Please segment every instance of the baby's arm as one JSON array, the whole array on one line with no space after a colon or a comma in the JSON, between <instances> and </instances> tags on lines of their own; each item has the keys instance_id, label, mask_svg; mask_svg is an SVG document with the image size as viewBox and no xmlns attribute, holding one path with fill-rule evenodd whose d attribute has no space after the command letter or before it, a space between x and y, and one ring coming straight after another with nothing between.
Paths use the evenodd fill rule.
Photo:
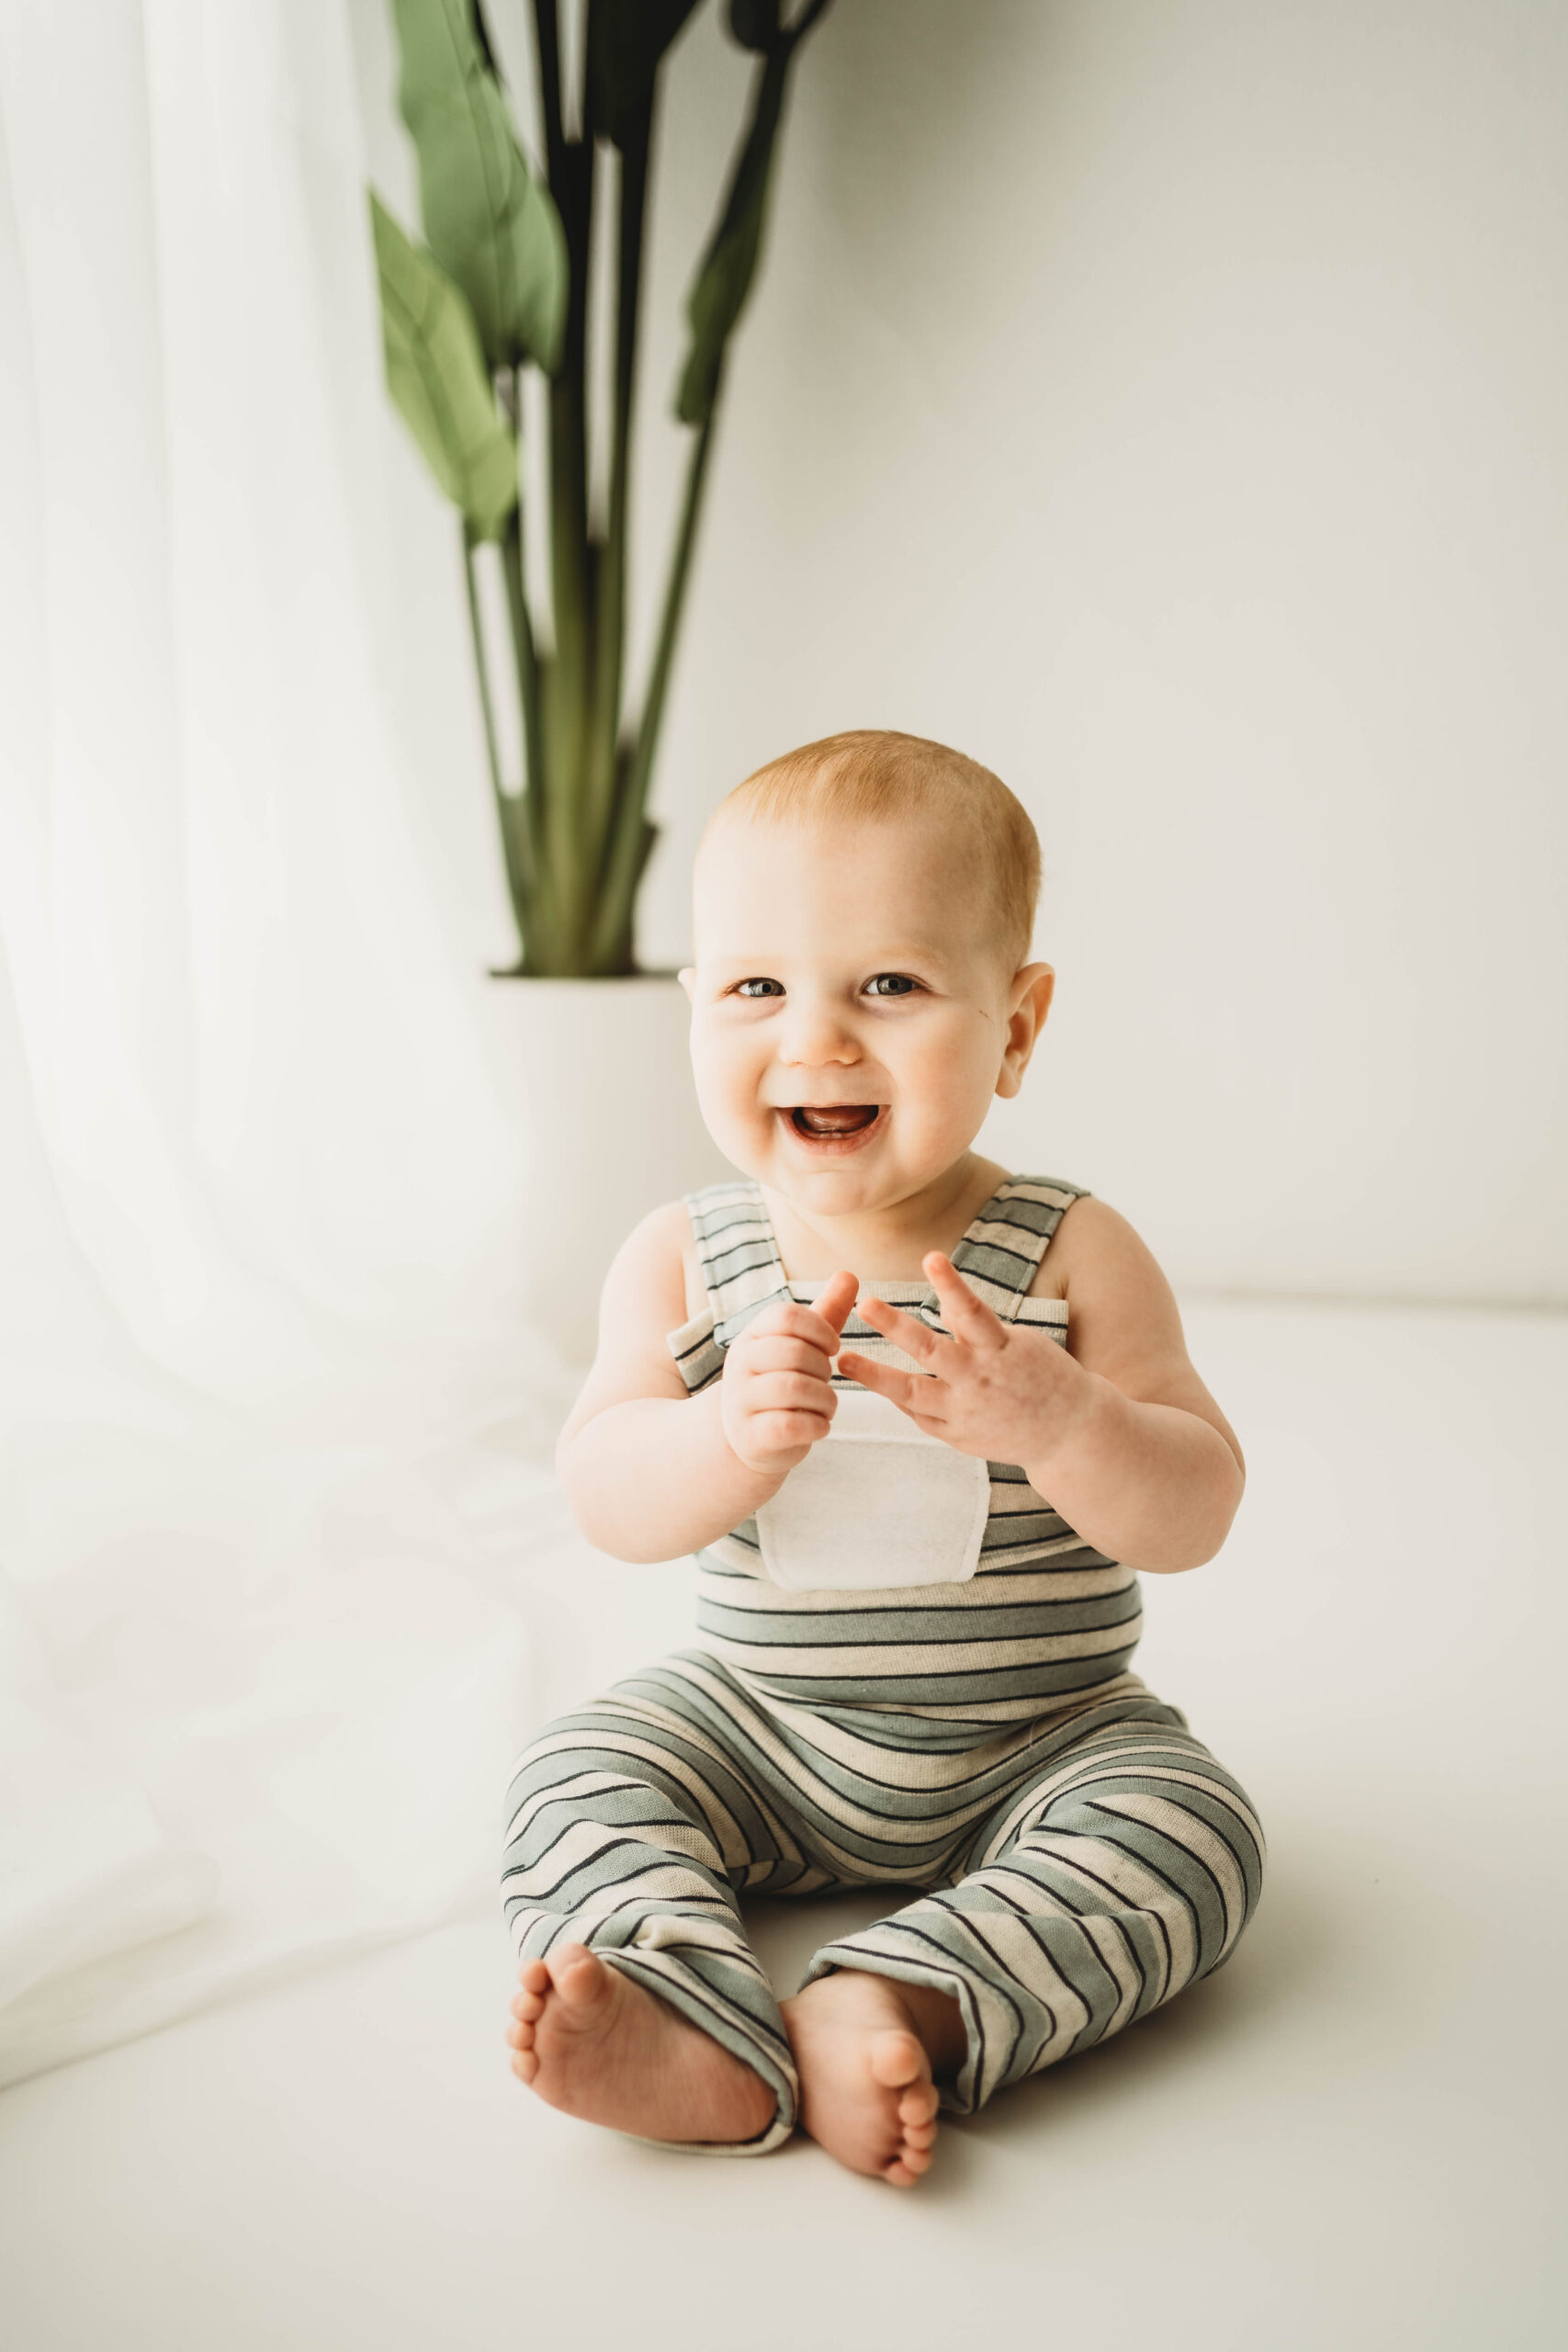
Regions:
<instances>
[{"instance_id":1,"label":"baby's arm","mask_svg":"<svg viewBox=\"0 0 1568 2352\"><path fill-rule=\"evenodd\" d=\"M597 1359L557 1448L557 1465L581 1531L601 1549L633 1562L664 1560L707 1544L750 1516L827 1430L836 1405L829 1374L840 1328L856 1294L853 1276L836 1275L815 1308L783 1301L758 1316L728 1349L723 1377L697 1396L688 1396L666 1343L666 1333L687 1321L682 1249L685 1213L677 1205L656 1212L633 1232L612 1265L604 1288Z\"/></svg>"},{"instance_id":2,"label":"baby's arm","mask_svg":"<svg viewBox=\"0 0 1568 2352\"><path fill-rule=\"evenodd\" d=\"M1243 1496L1246 1469L1238 1439L1190 1360L1177 1301L1156 1260L1130 1224L1103 1202L1080 1198L1064 1220L1053 1244L1057 1282L1070 1306L1068 1356L1088 1376L1083 1417L1071 1431L1063 1419L1027 1463L1032 1480L1076 1530L1111 1556L1156 1572L1183 1570L1209 1561L1224 1544Z\"/></svg>"},{"instance_id":3,"label":"baby's arm","mask_svg":"<svg viewBox=\"0 0 1568 2352\"><path fill-rule=\"evenodd\" d=\"M1188 1358L1177 1304L1156 1262L1128 1223L1100 1202L1079 1199L1053 1243L1052 1271L1070 1306L1068 1352L1035 1328L1003 1324L969 1289L947 1260L934 1254L925 1261L953 1338L942 1339L878 1301L863 1301L861 1315L914 1356L929 1377L912 1376L846 1353L840 1370L891 1397L922 1427L963 1451L1023 1465L1032 1484L1083 1539L1110 1556L1157 1573L1200 1566L1220 1548L1240 1501L1245 1476L1239 1443Z\"/></svg>"}]
</instances>

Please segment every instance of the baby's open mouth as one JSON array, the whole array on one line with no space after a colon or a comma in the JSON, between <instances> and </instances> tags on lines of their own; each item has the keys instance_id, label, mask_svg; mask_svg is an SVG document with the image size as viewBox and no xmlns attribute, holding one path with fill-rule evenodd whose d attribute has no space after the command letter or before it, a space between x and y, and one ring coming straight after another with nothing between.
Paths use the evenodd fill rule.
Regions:
<instances>
[{"instance_id":1,"label":"baby's open mouth","mask_svg":"<svg viewBox=\"0 0 1568 2352\"><path fill-rule=\"evenodd\" d=\"M788 1114L797 1134L807 1138L827 1140L862 1135L877 1123L884 1106L872 1103L868 1104L801 1105L791 1108Z\"/></svg>"}]
</instances>

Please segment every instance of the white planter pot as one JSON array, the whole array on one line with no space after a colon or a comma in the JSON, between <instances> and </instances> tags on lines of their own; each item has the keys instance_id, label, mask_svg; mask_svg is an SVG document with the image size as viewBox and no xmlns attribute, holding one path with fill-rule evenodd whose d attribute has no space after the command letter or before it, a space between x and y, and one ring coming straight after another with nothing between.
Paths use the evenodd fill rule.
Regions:
<instances>
[{"instance_id":1,"label":"white planter pot","mask_svg":"<svg viewBox=\"0 0 1568 2352\"><path fill-rule=\"evenodd\" d=\"M688 1056L689 1005L677 979L664 975L620 979L506 979L489 982L485 1001L495 1064L509 1092L526 1155L520 1239L525 1308L572 1362L585 1364L593 1354L599 1290L609 1261L633 1226L653 1207L734 1172L708 1136L698 1112Z\"/></svg>"}]
</instances>

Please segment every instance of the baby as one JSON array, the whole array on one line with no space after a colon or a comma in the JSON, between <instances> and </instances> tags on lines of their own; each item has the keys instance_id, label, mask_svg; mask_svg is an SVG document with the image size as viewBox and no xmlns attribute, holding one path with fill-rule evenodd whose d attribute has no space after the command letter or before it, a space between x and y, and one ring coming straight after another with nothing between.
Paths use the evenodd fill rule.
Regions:
<instances>
[{"instance_id":1,"label":"baby","mask_svg":"<svg viewBox=\"0 0 1568 2352\"><path fill-rule=\"evenodd\" d=\"M522 1967L508 2037L520 2079L567 2112L695 2153L766 2154L800 2126L849 2168L909 2187L931 2165L939 2108L970 2112L1000 2089L1115 2033L1226 1959L1257 1904L1264 1849L1238 1783L1128 1668L1141 1623L1135 1569L1173 1573L1211 1559L1229 1529L1245 1481L1237 1440L1189 1361L1172 1293L1132 1227L1071 1182L1009 1173L972 1148L991 1098L1017 1094L1052 1000L1052 968L1029 960L1040 852L1026 811L990 772L932 741L859 731L807 746L760 770L720 805L696 861L692 1053L704 1119L739 1176L652 1214L627 1238L605 1280L598 1359L559 1443L559 1469L584 1534L627 1561L699 1554L699 1648L680 1651L548 1727L520 1758L511 1794L503 1893ZM887 1917L821 1948L796 1996L779 2004L743 1935L739 1898L876 1885L895 1891Z\"/></svg>"}]
</instances>

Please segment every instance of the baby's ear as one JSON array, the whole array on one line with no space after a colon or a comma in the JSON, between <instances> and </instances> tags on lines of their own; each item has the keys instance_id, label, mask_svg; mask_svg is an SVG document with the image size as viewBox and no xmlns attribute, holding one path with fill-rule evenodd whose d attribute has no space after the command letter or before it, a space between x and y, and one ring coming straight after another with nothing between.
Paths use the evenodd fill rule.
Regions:
<instances>
[{"instance_id":1,"label":"baby's ear","mask_svg":"<svg viewBox=\"0 0 1568 2352\"><path fill-rule=\"evenodd\" d=\"M1055 982L1054 967L1043 963L1023 967L1014 978L1006 1046L995 1091L1006 1100L1016 1095L1051 1006Z\"/></svg>"},{"instance_id":2,"label":"baby's ear","mask_svg":"<svg viewBox=\"0 0 1568 2352\"><path fill-rule=\"evenodd\" d=\"M687 967L680 970L677 977L689 1001L693 1001L696 976L694 967Z\"/></svg>"},{"instance_id":3,"label":"baby's ear","mask_svg":"<svg viewBox=\"0 0 1568 2352\"><path fill-rule=\"evenodd\" d=\"M1055 974L1052 966L1039 961L1022 967L1014 977L1011 992L1014 1011L1027 1004L1032 1012L1036 1033L1043 1024L1049 1012L1054 994Z\"/></svg>"}]
</instances>

